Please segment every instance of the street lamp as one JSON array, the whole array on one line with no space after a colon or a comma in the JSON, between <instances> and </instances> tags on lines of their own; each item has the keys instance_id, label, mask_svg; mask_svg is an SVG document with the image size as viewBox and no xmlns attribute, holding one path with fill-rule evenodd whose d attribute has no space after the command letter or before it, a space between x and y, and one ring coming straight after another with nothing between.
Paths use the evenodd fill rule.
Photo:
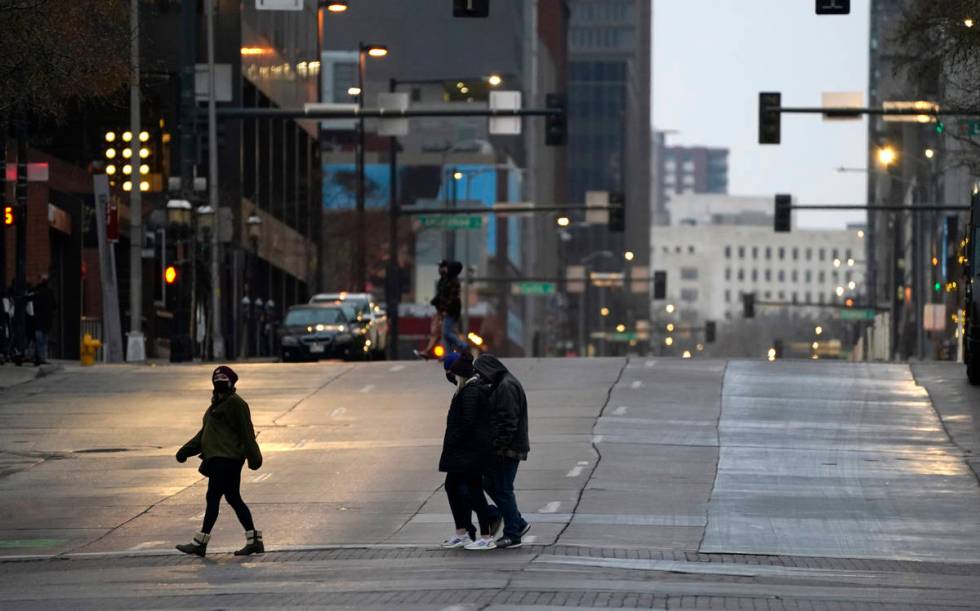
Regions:
<instances>
[{"instance_id":1,"label":"street lamp","mask_svg":"<svg viewBox=\"0 0 980 611\"><path fill-rule=\"evenodd\" d=\"M556 220L557 225L561 227L566 227L570 225L571 221L569 217L565 216L559 216Z\"/></svg>"},{"instance_id":2,"label":"street lamp","mask_svg":"<svg viewBox=\"0 0 980 611\"><path fill-rule=\"evenodd\" d=\"M347 11L349 9L347 0L326 0L320 2L320 6L327 9L329 11L335 13L342 13Z\"/></svg>"},{"instance_id":3,"label":"street lamp","mask_svg":"<svg viewBox=\"0 0 980 611\"><path fill-rule=\"evenodd\" d=\"M501 76L496 74L491 74L487 80L489 85L496 87L502 84L503 80Z\"/></svg>"},{"instance_id":4,"label":"street lamp","mask_svg":"<svg viewBox=\"0 0 980 611\"><path fill-rule=\"evenodd\" d=\"M356 159L357 172L356 197L357 244L355 266L356 272L354 280L358 290L362 292L366 290L367 245L366 240L365 205L365 128L363 116L359 116L358 121L358 133ZM358 109L364 109L365 75L366 57L382 58L389 54L386 46L375 44L367 44L360 42L358 48Z\"/></svg>"},{"instance_id":5,"label":"street lamp","mask_svg":"<svg viewBox=\"0 0 980 611\"><path fill-rule=\"evenodd\" d=\"M890 145L885 145L877 149L877 159L880 165L886 168L892 165L897 159L897 151Z\"/></svg>"},{"instance_id":6,"label":"street lamp","mask_svg":"<svg viewBox=\"0 0 980 611\"><path fill-rule=\"evenodd\" d=\"M627 251L624 253L624 257L626 261L633 261L635 257L635 255L633 251Z\"/></svg>"},{"instance_id":7,"label":"street lamp","mask_svg":"<svg viewBox=\"0 0 980 611\"><path fill-rule=\"evenodd\" d=\"M665 311L669 314L673 313L675 310L675 306L672 304L667 304L665 308Z\"/></svg>"}]
</instances>

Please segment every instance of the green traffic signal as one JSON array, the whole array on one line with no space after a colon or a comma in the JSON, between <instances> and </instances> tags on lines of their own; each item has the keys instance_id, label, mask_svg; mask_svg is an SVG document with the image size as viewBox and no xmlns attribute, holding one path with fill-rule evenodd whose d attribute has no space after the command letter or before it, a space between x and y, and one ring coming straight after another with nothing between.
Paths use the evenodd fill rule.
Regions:
<instances>
[{"instance_id":1,"label":"green traffic signal","mask_svg":"<svg viewBox=\"0 0 980 611\"><path fill-rule=\"evenodd\" d=\"M934 288L935 292L940 292L941 290L941 283L939 282L937 282L934 284Z\"/></svg>"},{"instance_id":2,"label":"green traffic signal","mask_svg":"<svg viewBox=\"0 0 980 611\"><path fill-rule=\"evenodd\" d=\"M937 121L935 125L935 131L937 134L941 134L945 131L945 126L943 122L941 121Z\"/></svg>"}]
</instances>

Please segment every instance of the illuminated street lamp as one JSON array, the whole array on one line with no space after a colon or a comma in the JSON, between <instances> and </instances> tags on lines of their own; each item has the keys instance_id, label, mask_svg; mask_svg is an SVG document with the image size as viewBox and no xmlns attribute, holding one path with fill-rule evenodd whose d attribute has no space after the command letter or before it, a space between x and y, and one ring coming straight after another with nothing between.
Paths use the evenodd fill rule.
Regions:
<instances>
[{"instance_id":1,"label":"illuminated street lamp","mask_svg":"<svg viewBox=\"0 0 980 611\"><path fill-rule=\"evenodd\" d=\"M823 330L822 326L817 326L815 329L815 335L819 335L818 336L822 334Z\"/></svg>"},{"instance_id":2,"label":"illuminated street lamp","mask_svg":"<svg viewBox=\"0 0 980 611\"><path fill-rule=\"evenodd\" d=\"M879 147L877 151L877 159L880 165L886 168L892 165L897 159L897 151L890 145L884 145L886 146Z\"/></svg>"},{"instance_id":3,"label":"illuminated street lamp","mask_svg":"<svg viewBox=\"0 0 980 611\"><path fill-rule=\"evenodd\" d=\"M624 254L624 258L628 261L633 261L635 257L635 255L633 251L626 251Z\"/></svg>"},{"instance_id":4,"label":"illuminated street lamp","mask_svg":"<svg viewBox=\"0 0 980 611\"><path fill-rule=\"evenodd\" d=\"M925 149L924 154L927 159L931 159L935 156L935 152L932 148L929 148Z\"/></svg>"},{"instance_id":5,"label":"illuminated street lamp","mask_svg":"<svg viewBox=\"0 0 980 611\"><path fill-rule=\"evenodd\" d=\"M668 336L669 337L666 337L664 341L665 345L670 346L672 346L674 342L673 338Z\"/></svg>"},{"instance_id":6,"label":"illuminated street lamp","mask_svg":"<svg viewBox=\"0 0 980 611\"><path fill-rule=\"evenodd\" d=\"M347 0L329 0L321 3L321 5L329 11L335 13L342 13L347 11L349 9Z\"/></svg>"},{"instance_id":7,"label":"illuminated street lamp","mask_svg":"<svg viewBox=\"0 0 980 611\"><path fill-rule=\"evenodd\" d=\"M600 315L603 317L608 317L610 313L610 311L608 307L602 307L600 310Z\"/></svg>"},{"instance_id":8,"label":"illuminated street lamp","mask_svg":"<svg viewBox=\"0 0 980 611\"><path fill-rule=\"evenodd\" d=\"M835 290L835 294L839 297L843 296L844 292L844 287L842 286L837 286Z\"/></svg>"},{"instance_id":9,"label":"illuminated street lamp","mask_svg":"<svg viewBox=\"0 0 980 611\"><path fill-rule=\"evenodd\" d=\"M840 267L842 263L840 259L839 258L835 258L833 261L833 264L834 268L840 268Z\"/></svg>"},{"instance_id":10,"label":"illuminated street lamp","mask_svg":"<svg viewBox=\"0 0 980 611\"><path fill-rule=\"evenodd\" d=\"M491 74L487 80L489 85L495 87L501 85L503 80L502 77L496 74Z\"/></svg>"},{"instance_id":11,"label":"illuminated street lamp","mask_svg":"<svg viewBox=\"0 0 980 611\"><path fill-rule=\"evenodd\" d=\"M675 328L675 325L672 323L668 323L666 326L667 333L668 332L673 332Z\"/></svg>"},{"instance_id":12,"label":"illuminated street lamp","mask_svg":"<svg viewBox=\"0 0 980 611\"><path fill-rule=\"evenodd\" d=\"M626 328L625 324L620 323L615 328L618 333L624 333L626 329Z\"/></svg>"},{"instance_id":13,"label":"illuminated street lamp","mask_svg":"<svg viewBox=\"0 0 980 611\"><path fill-rule=\"evenodd\" d=\"M361 94L361 90L359 87L353 86L348 88L347 92L349 96L355 97L359 96Z\"/></svg>"},{"instance_id":14,"label":"illuminated street lamp","mask_svg":"<svg viewBox=\"0 0 980 611\"><path fill-rule=\"evenodd\" d=\"M974 21L972 18L968 17L963 19L963 23L965 27L970 28L974 27Z\"/></svg>"},{"instance_id":15,"label":"illuminated street lamp","mask_svg":"<svg viewBox=\"0 0 980 611\"><path fill-rule=\"evenodd\" d=\"M556 220L557 225L561 227L566 227L570 225L571 221L569 217L565 216L559 216Z\"/></svg>"},{"instance_id":16,"label":"illuminated street lamp","mask_svg":"<svg viewBox=\"0 0 980 611\"><path fill-rule=\"evenodd\" d=\"M669 314L674 312L676 307L672 304L667 304L665 307L665 311Z\"/></svg>"}]
</instances>

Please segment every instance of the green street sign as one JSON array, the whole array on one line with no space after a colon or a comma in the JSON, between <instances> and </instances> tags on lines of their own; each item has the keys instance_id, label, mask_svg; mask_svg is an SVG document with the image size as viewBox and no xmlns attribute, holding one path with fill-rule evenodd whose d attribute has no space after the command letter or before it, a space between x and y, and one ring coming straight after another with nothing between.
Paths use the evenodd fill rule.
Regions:
<instances>
[{"instance_id":1,"label":"green street sign","mask_svg":"<svg viewBox=\"0 0 980 611\"><path fill-rule=\"evenodd\" d=\"M633 341L637 339L637 333L634 331L627 331L621 333L617 332L610 334L609 339L610 341L619 342L626 342Z\"/></svg>"},{"instance_id":2,"label":"green street sign","mask_svg":"<svg viewBox=\"0 0 980 611\"><path fill-rule=\"evenodd\" d=\"M529 296L539 296L555 294L557 289L555 282L549 282L522 281L512 285L512 294Z\"/></svg>"},{"instance_id":3,"label":"green street sign","mask_svg":"<svg viewBox=\"0 0 980 611\"><path fill-rule=\"evenodd\" d=\"M440 215L419 215L418 218L423 228L434 228L448 230L478 230L482 228L483 224L483 217L477 214L465 215Z\"/></svg>"},{"instance_id":4,"label":"green street sign","mask_svg":"<svg viewBox=\"0 0 980 611\"><path fill-rule=\"evenodd\" d=\"M839 311L840 315L840 320L858 321L859 320L874 320L875 316L875 310L871 309L842 309Z\"/></svg>"}]
</instances>

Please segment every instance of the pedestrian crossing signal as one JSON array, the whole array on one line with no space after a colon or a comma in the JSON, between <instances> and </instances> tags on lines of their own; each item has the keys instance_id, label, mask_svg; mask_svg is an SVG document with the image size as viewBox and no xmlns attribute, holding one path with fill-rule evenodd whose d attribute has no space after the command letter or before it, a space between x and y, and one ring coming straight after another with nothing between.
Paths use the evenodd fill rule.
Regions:
<instances>
[{"instance_id":1,"label":"pedestrian crossing signal","mask_svg":"<svg viewBox=\"0 0 980 611\"><path fill-rule=\"evenodd\" d=\"M3 210L3 219L4 225L9 226L14 224L15 220L14 212L12 206L5 206Z\"/></svg>"},{"instance_id":2,"label":"pedestrian crossing signal","mask_svg":"<svg viewBox=\"0 0 980 611\"><path fill-rule=\"evenodd\" d=\"M176 268L172 265L165 267L164 278L165 282L169 285L173 285L176 281L178 276Z\"/></svg>"}]
</instances>

